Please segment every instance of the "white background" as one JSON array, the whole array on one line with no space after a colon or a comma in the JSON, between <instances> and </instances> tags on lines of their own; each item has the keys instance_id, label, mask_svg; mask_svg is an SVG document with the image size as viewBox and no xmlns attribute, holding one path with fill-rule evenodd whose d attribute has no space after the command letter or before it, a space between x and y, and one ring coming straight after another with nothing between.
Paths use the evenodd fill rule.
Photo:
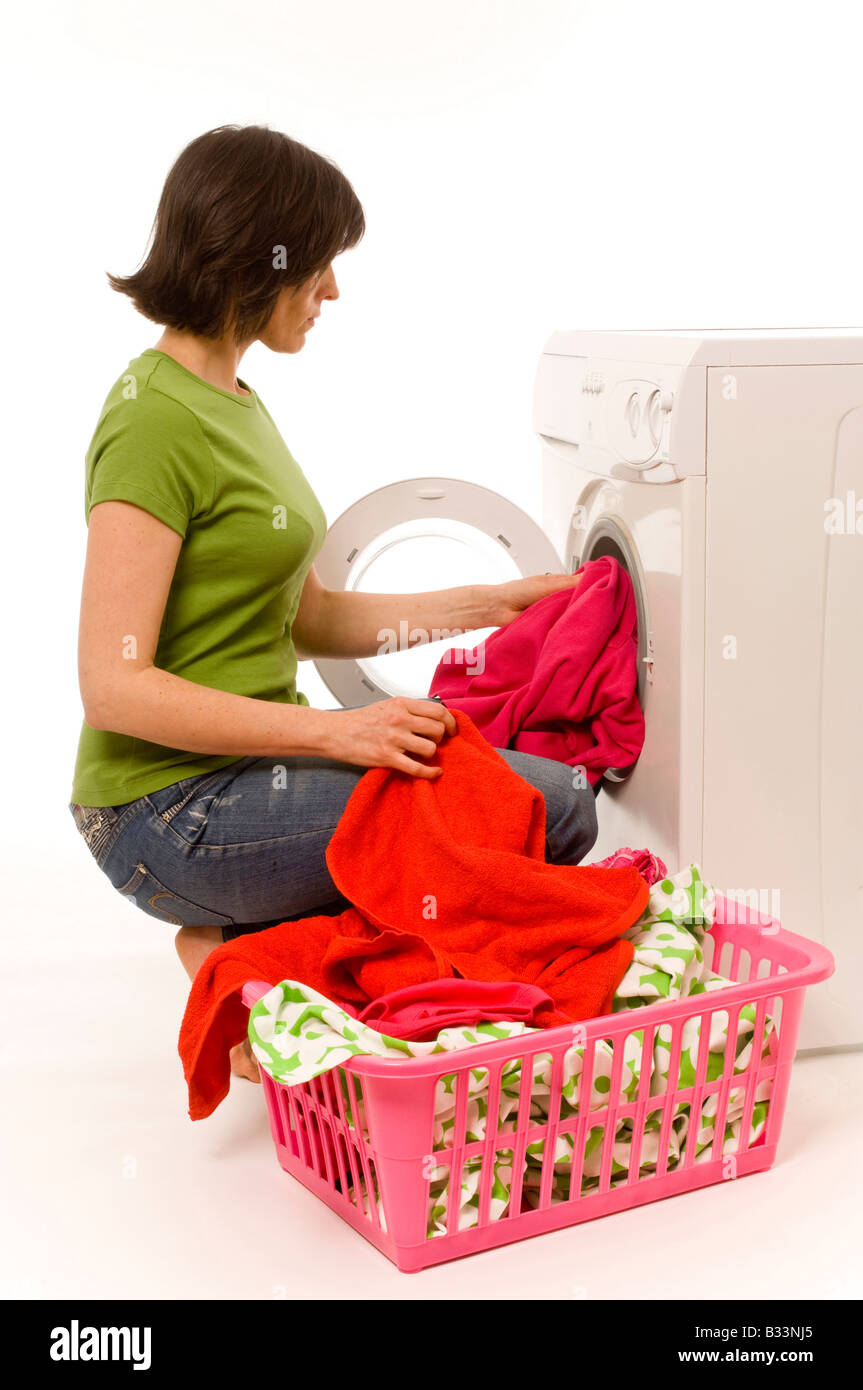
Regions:
<instances>
[{"instance_id":1,"label":"white background","mask_svg":"<svg viewBox=\"0 0 863 1390\"><path fill-rule=\"evenodd\" d=\"M361 493L395 478L437 472L490 484L539 516L538 446L529 428L536 357L553 329L852 326L863 322L860 262L861 22L847 3L510 0L341 0L301 4L271 0L150 0L141 5L57 0L4 17L3 288L5 525L4 960L13 973L4 1032L7 1106L19 1117L2 1192L24 1226L1 1291L11 1294L271 1298L274 1285L322 1292L336 1267L340 1296L419 1297L421 1292L277 1171L258 1092L231 1098L213 1121L191 1126L175 1044L187 983L173 954L172 931L122 903L91 862L66 810L81 714L76 675L76 634L84 546L83 456L110 383L160 333L106 286L105 272L129 273L142 258L164 175L188 140L222 122L271 124L334 159L354 185L368 218L365 240L334 263L342 297L325 307L301 354L277 357L256 345L240 372L260 393L332 519ZM666 1296L690 1296L698 1268L706 1297L757 1294L752 1262L736 1260L754 1220L770 1296L847 1297L863 1289L846 1200L839 1218L812 1207L813 1247L804 1264L788 1248L784 1206L805 1210L817 1158L792 1085L785 1166L749 1180L747 1216L735 1222L734 1193L701 1194L438 1271L422 1288L434 1298L506 1291L520 1297L640 1296L657 1231L711 1229L714 1263L665 1249ZM215 1217L216 1159L228 1155L236 1187L234 1203ZM279 1232L311 1242L312 1289L303 1285L303 1258L276 1245ZM827 1169L839 1107L822 1114L820 1203ZM589 1274L567 1252L593 1251ZM127 1155L137 1155L136 1179L123 1178ZM266 1249L258 1270L250 1257L253 1240Z\"/></svg>"}]
</instances>

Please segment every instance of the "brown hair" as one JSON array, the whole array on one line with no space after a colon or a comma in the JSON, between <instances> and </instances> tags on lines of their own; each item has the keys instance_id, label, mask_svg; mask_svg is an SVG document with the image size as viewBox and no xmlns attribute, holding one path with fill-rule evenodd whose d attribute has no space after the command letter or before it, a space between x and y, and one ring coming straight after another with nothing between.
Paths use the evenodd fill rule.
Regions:
<instances>
[{"instance_id":1,"label":"brown hair","mask_svg":"<svg viewBox=\"0 0 863 1390\"><path fill-rule=\"evenodd\" d=\"M159 324L212 339L230 331L240 341L258 336L268 320L281 290L301 286L317 272L323 272L337 254L358 244L366 229L362 207L350 183L333 162L282 133L263 126L224 125L195 138L178 156L166 179L152 229L149 250L138 271L127 277L107 275L112 288L129 296L141 314Z\"/></svg>"}]
</instances>

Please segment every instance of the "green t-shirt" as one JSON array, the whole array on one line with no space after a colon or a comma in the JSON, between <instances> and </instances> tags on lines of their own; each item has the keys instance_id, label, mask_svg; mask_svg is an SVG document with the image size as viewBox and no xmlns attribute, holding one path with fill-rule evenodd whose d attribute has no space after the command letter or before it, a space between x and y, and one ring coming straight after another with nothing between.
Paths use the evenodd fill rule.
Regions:
<instances>
[{"instance_id":1,"label":"green t-shirt","mask_svg":"<svg viewBox=\"0 0 863 1390\"><path fill-rule=\"evenodd\" d=\"M270 701L309 705L295 684L297 661L291 630L306 575L323 542L327 524L319 501L256 393L242 396L209 384L160 351L150 348L134 359L109 392L86 457L85 517L97 502L120 499L145 509L183 537L154 657L154 665L200 685ZM238 762L238 754L207 755L174 749L122 734L95 730L83 721L70 801L93 806L122 804L177 781Z\"/></svg>"}]
</instances>

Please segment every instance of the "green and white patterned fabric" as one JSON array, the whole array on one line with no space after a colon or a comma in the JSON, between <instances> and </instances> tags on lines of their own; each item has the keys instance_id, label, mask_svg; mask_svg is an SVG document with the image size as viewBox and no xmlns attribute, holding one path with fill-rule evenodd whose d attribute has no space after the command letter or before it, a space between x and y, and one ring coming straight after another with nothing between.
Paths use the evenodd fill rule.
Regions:
<instances>
[{"instance_id":1,"label":"green and white patterned fabric","mask_svg":"<svg viewBox=\"0 0 863 1390\"><path fill-rule=\"evenodd\" d=\"M432 1042L392 1039L355 1020L332 1001L296 981L283 980L257 1002L249 1014L249 1038L260 1067L276 1080L292 1087L339 1067L354 1055L421 1057L460 1050L483 1042L541 1032L522 1023L501 1022L443 1029ZM644 914L625 935L635 947L632 962L614 994L614 1013L719 990L733 983L705 966L704 933L713 921L714 893L694 865L653 885ZM427 1171L430 1181L428 1236L446 1232L450 1197L450 1164L433 1158L451 1151L456 1107L456 1076L451 1073L439 1079L435 1094L433 1140ZM573 1043L563 1058L560 1114L551 1116L552 1058L540 1052L533 1059L529 1122L531 1128L577 1119L585 1044L573 1024ZM625 1038L618 1097L611 1097L613 1053L610 1041L595 1042L589 1111L604 1112L610 1100L632 1104L638 1097L645 1032L639 1028ZM488 1116L489 1082L485 1067L469 1071L465 1143L483 1140ZM498 1108L498 1136L516 1134L522 1061L516 1057L502 1069ZM477 1224L482 1157L473 1155L464 1162L459 1185L458 1230ZM571 1128L555 1138L550 1196L553 1203L569 1198L576 1138ZM509 1209L514 1151L498 1144L495 1153L490 1208L491 1219L499 1219ZM672 1031L669 1024L657 1028L651 1050L649 1096L661 1097L669 1087ZM598 1187L604 1144L603 1113L582 1139L581 1192ZM538 1205L546 1138L531 1135L522 1167L522 1200L527 1207ZM666 1133L667 1168L670 1172L681 1160L690 1141L690 1104L676 1105ZM700 1018L685 1022L675 1089L693 1086L700 1042ZM756 1008L750 1005L740 1010L734 1047L734 1076L750 1067ZM613 1139L611 1183L627 1178L630 1168L633 1120L627 1117L618 1122ZM746 1093L742 1085L730 1088L721 1153L737 1153ZM654 1111L647 1117L640 1150L639 1175L655 1172L660 1155L662 1111ZM715 1080L722 1072L729 1018L722 1010L713 1016L705 1080ZM717 1102L715 1093L702 1102L695 1141L695 1163L711 1159ZM364 1141L368 1138L359 1087L337 1071L349 1122ZM754 1098L749 1142L758 1138L766 1122L770 1081L761 1083ZM762 1057L768 1056L775 1025L769 1015L765 1018Z\"/></svg>"}]
</instances>

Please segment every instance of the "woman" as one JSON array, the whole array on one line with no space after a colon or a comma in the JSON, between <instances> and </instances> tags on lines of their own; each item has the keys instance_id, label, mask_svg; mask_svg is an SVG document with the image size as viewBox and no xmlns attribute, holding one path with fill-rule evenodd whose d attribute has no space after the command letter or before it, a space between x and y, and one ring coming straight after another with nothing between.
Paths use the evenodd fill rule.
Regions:
<instances>
[{"instance_id":1,"label":"woman","mask_svg":"<svg viewBox=\"0 0 863 1390\"><path fill-rule=\"evenodd\" d=\"M315 710L295 685L297 657L357 657L376 653L380 629L469 629L507 624L536 599L575 580L570 574L404 595L327 591L312 564L327 531L322 507L255 391L236 374L241 358L255 340L280 353L299 353L325 302L339 298L332 260L359 242L366 226L352 186L332 162L280 133L261 127L223 127L204 133L181 153L164 184L147 259L134 275L108 280L164 331L158 342L132 361L109 392L86 458L88 540L79 631L79 677L84 714L69 808L95 859L117 890L150 915L177 925L176 949L191 979L208 953L224 939L291 919L346 907L326 868L325 850L347 800L366 767L392 767L418 778L442 775L424 761L456 726L450 710L426 698L394 698L347 710ZM574 789L568 766L509 750L499 750L513 769L542 791L547 809L547 855L556 862L578 863L597 838L593 793ZM234 1072L259 1080L249 1049L239 1047L231 1058Z\"/></svg>"}]
</instances>

